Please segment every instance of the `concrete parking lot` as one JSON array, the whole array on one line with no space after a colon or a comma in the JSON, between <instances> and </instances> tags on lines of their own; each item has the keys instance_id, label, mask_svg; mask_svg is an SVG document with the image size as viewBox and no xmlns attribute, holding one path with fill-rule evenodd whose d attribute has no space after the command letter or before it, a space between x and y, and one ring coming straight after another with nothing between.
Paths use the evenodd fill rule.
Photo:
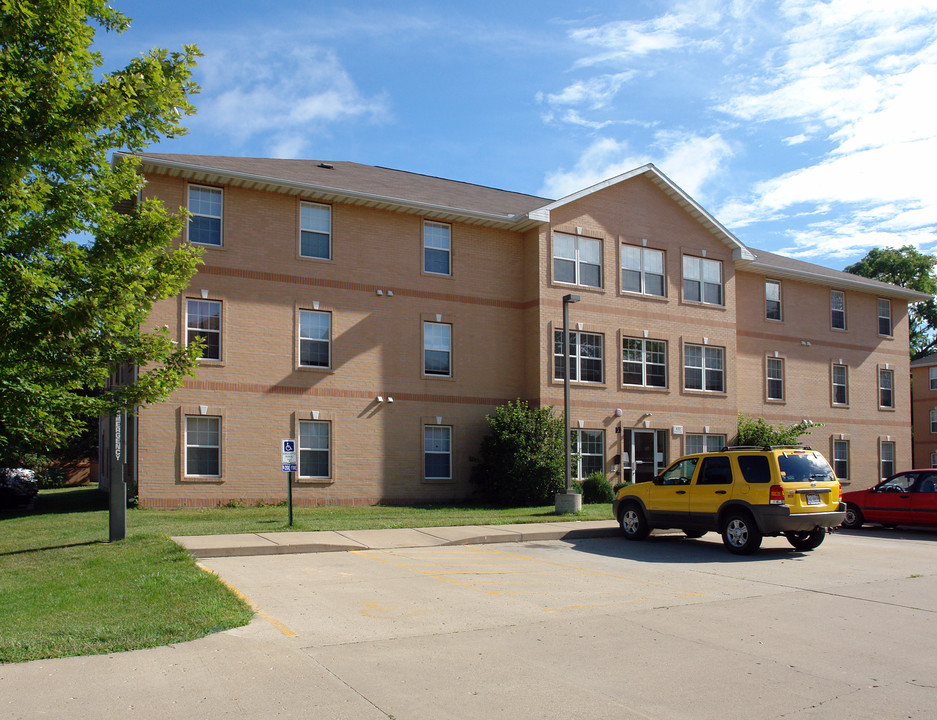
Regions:
<instances>
[{"instance_id":1,"label":"concrete parking lot","mask_svg":"<svg viewBox=\"0 0 937 720\"><path fill-rule=\"evenodd\" d=\"M932 718L937 704L937 645L933 642L937 607L937 533L868 529L834 534L815 552L797 553L782 539L766 539L762 550L750 559L728 555L715 533L696 541L669 534L635 544L616 538L220 558L201 561L258 607L258 616L249 626L173 647L114 655L0 666L0 715L18 718L48 717L408 718Z\"/></svg>"}]
</instances>

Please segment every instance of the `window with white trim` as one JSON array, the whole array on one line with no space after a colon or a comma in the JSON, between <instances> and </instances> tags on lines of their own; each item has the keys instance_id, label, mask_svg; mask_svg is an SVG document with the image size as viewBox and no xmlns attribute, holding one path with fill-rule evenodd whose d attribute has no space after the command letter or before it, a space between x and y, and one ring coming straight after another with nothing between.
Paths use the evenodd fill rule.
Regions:
<instances>
[{"instance_id":1,"label":"window with white trim","mask_svg":"<svg viewBox=\"0 0 937 720\"><path fill-rule=\"evenodd\" d=\"M722 434L698 434L688 433L685 437L685 454L721 451L726 445L726 436Z\"/></svg>"},{"instance_id":2,"label":"window with white trim","mask_svg":"<svg viewBox=\"0 0 937 720\"><path fill-rule=\"evenodd\" d=\"M648 387L667 387L666 358L666 341L624 337L622 341L622 385L628 385Z\"/></svg>"},{"instance_id":3,"label":"window with white trim","mask_svg":"<svg viewBox=\"0 0 937 720\"><path fill-rule=\"evenodd\" d=\"M688 390L701 390L711 392L725 392L725 373L724 352L723 348L700 345L686 344L684 348L684 388Z\"/></svg>"},{"instance_id":4,"label":"window with white trim","mask_svg":"<svg viewBox=\"0 0 937 720\"><path fill-rule=\"evenodd\" d=\"M604 377L603 366L603 336L599 334L571 331L569 335L571 372L570 381L601 383ZM563 380L565 376L563 339L564 335L563 330L554 330L554 380Z\"/></svg>"},{"instance_id":5,"label":"window with white trim","mask_svg":"<svg viewBox=\"0 0 937 720\"><path fill-rule=\"evenodd\" d=\"M299 421L299 478L316 478L321 479L330 477L331 433L331 424L327 421Z\"/></svg>"},{"instance_id":6,"label":"window with white trim","mask_svg":"<svg viewBox=\"0 0 937 720\"><path fill-rule=\"evenodd\" d=\"M937 409L932 409L929 414L930 418L930 432L933 434L937 434Z\"/></svg>"},{"instance_id":7,"label":"window with white trim","mask_svg":"<svg viewBox=\"0 0 937 720\"><path fill-rule=\"evenodd\" d=\"M299 342L300 346L299 361L300 366L306 367L331 368L330 352L331 348L331 314L327 312L304 310L299 310Z\"/></svg>"},{"instance_id":8,"label":"window with white trim","mask_svg":"<svg viewBox=\"0 0 937 720\"><path fill-rule=\"evenodd\" d=\"M770 357L767 360L766 370L767 378L767 398L770 400L784 400L784 374L783 359Z\"/></svg>"},{"instance_id":9,"label":"window with white trim","mask_svg":"<svg viewBox=\"0 0 937 720\"><path fill-rule=\"evenodd\" d=\"M892 327L891 303L889 299L878 298L878 334L884 336L892 336L893 332Z\"/></svg>"},{"instance_id":10,"label":"window with white trim","mask_svg":"<svg viewBox=\"0 0 937 720\"><path fill-rule=\"evenodd\" d=\"M452 347L452 326L446 323L424 322L424 374L439 377L451 377L452 373L451 361Z\"/></svg>"},{"instance_id":11,"label":"window with white trim","mask_svg":"<svg viewBox=\"0 0 937 720\"><path fill-rule=\"evenodd\" d=\"M571 469L577 480L581 480L596 472L604 472L605 455L604 446L604 440L605 434L603 430L596 430L579 429L571 431L571 454L576 463Z\"/></svg>"},{"instance_id":12,"label":"window with white trim","mask_svg":"<svg viewBox=\"0 0 937 720\"><path fill-rule=\"evenodd\" d=\"M447 480L452 478L452 428L448 426L436 425L424 425L424 479L433 480Z\"/></svg>"},{"instance_id":13,"label":"window with white trim","mask_svg":"<svg viewBox=\"0 0 937 720\"><path fill-rule=\"evenodd\" d=\"M331 259L331 206L316 203L302 202L300 206L300 255L304 257L322 259Z\"/></svg>"},{"instance_id":14,"label":"window with white trim","mask_svg":"<svg viewBox=\"0 0 937 720\"><path fill-rule=\"evenodd\" d=\"M424 220L423 227L423 252L424 262L423 269L425 273L444 275L451 275L451 225Z\"/></svg>"},{"instance_id":15,"label":"window with white trim","mask_svg":"<svg viewBox=\"0 0 937 720\"><path fill-rule=\"evenodd\" d=\"M932 452L930 455L930 466L933 467L937 467L937 452Z\"/></svg>"},{"instance_id":16,"label":"window with white trim","mask_svg":"<svg viewBox=\"0 0 937 720\"><path fill-rule=\"evenodd\" d=\"M602 287L602 242L597 239L554 232L553 247L554 271L554 281L559 282L594 287Z\"/></svg>"},{"instance_id":17,"label":"window with white trim","mask_svg":"<svg viewBox=\"0 0 937 720\"><path fill-rule=\"evenodd\" d=\"M186 304L186 341L187 345L200 338L203 342L203 347L200 359L207 360L221 360L221 321L222 303L218 301L193 299L189 298Z\"/></svg>"},{"instance_id":18,"label":"window with white trim","mask_svg":"<svg viewBox=\"0 0 937 720\"><path fill-rule=\"evenodd\" d=\"M624 244L621 247L621 287L623 292L631 292L663 297L665 292L664 255L663 251Z\"/></svg>"},{"instance_id":19,"label":"window with white trim","mask_svg":"<svg viewBox=\"0 0 937 720\"><path fill-rule=\"evenodd\" d=\"M891 441L880 441L880 477L883 479L888 478L895 474L895 443Z\"/></svg>"},{"instance_id":20,"label":"window with white trim","mask_svg":"<svg viewBox=\"0 0 937 720\"><path fill-rule=\"evenodd\" d=\"M839 364L832 364L832 401L834 405L844 405L848 404L847 366Z\"/></svg>"},{"instance_id":21,"label":"window with white trim","mask_svg":"<svg viewBox=\"0 0 937 720\"><path fill-rule=\"evenodd\" d=\"M928 369L929 387L930 390L937 390L937 367L932 367Z\"/></svg>"},{"instance_id":22,"label":"window with white trim","mask_svg":"<svg viewBox=\"0 0 937 720\"><path fill-rule=\"evenodd\" d=\"M831 327L835 329L846 330L846 319L845 296L844 291L831 290Z\"/></svg>"},{"instance_id":23,"label":"window with white trim","mask_svg":"<svg viewBox=\"0 0 937 720\"><path fill-rule=\"evenodd\" d=\"M879 406L885 408L894 408L894 372L891 370L879 369Z\"/></svg>"},{"instance_id":24,"label":"window with white trim","mask_svg":"<svg viewBox=\"0 0 937 720\"><path fill-rule=\"evenodd\" d=\"M190 214L188 225L188 241L197 244L222 246L222 189L195 185L188 185L188 210Z\"/></svg>"},{"instance_id":25,"label":"window with white trim","mask_svg":"<svg viewBox=\"0 0 937 720\"><path fill-rule=\"evenodd\" d=\"M209 416L186 416L186 431L185 436L186 458L186 466L185 475L190 476L197 476L216 477L220 476L220 428L221 418Z\"/></svg>"},{"instance_id":26,"label":"window with white trim","mask_svg":"<svg viewBox=\"0 0 937 720\"><path fill-rule=\"evenodd\" d=\"M840 481L848 480L849 476L849 441L845 440L834 440L833 445L833 465L834 473Z\"/></svg>"},{"instance_id":27,"label":"window with white trim","mask_svg":"<svg viewBox=\"0 0 937 720\"><path fill-rule=\"evenodd\" d=\"M684 300L692 302L698 302L706 304L723 305L723 287L722 262L710 259L684 255L683 260L683 288Z\"/></svg>"},{"instance_id":28,"label":"window with white trim","mask_svg":"<svg viewBox=\"0 0 937 720\"><path fill-rule=\"evenodd\" d=\"M774 280L765 280L765 305L766 319L782 321L781 290L781 282Z\"/></svg>"}]
</instances>

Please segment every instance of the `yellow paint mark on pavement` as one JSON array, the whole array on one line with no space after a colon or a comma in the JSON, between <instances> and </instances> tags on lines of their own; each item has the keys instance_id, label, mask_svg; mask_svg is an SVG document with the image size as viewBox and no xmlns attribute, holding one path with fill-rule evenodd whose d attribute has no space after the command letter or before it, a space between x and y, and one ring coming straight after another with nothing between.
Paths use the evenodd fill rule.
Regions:
<instances>
[{"instance_id":1,"label":"yellow paint mark on pavement","mask_svg":"<svg viewBox=\"0 0 937 720\"><path fill-rule=\"evenodd\" d=\"M270 615L262 608L245 595L237 588L213 571L203 566L199 565L200 569L213 575L234 594L243 601L256 613L287 637L296 637L297 634L286 625L274 617Z\"/></svg>"}]
</instances>

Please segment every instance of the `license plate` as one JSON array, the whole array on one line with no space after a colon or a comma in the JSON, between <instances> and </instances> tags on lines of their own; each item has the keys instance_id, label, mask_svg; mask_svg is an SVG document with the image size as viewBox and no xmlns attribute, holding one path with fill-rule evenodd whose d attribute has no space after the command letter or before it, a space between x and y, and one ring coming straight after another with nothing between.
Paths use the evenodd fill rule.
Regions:
<instances>
[{"instance_id":1,"label":"license plate","mask_svg":"<svg viewBox=\"0 0 937 720\"><path fill-rule=\"evenodd\" d=\"M807 493L806 496L806 505L820 505L822 504L820 496L818 493Z\"/></svg>"}]
</instances>

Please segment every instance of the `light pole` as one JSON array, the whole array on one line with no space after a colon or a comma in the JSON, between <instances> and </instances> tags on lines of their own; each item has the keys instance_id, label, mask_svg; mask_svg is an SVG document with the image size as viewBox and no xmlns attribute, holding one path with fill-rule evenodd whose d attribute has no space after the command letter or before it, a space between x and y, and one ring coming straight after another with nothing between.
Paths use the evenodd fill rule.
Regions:
<instances>
[{"instance_id":1,"label":"light pole","mask_svg":"<svg viewBox=\"0 0 937 720\"><path fill-rule=\"evenodd\" d=\"M580 512L581 508L581 496L572 490L571 471L570 391L570 378L571 374L570 355L569 304L580 302L581 296L574 294L568 294L563 297L563 334L564 356L564 417L565 451L565 493L556 493L556 513Z\"/></svg>"}]
</instances>

